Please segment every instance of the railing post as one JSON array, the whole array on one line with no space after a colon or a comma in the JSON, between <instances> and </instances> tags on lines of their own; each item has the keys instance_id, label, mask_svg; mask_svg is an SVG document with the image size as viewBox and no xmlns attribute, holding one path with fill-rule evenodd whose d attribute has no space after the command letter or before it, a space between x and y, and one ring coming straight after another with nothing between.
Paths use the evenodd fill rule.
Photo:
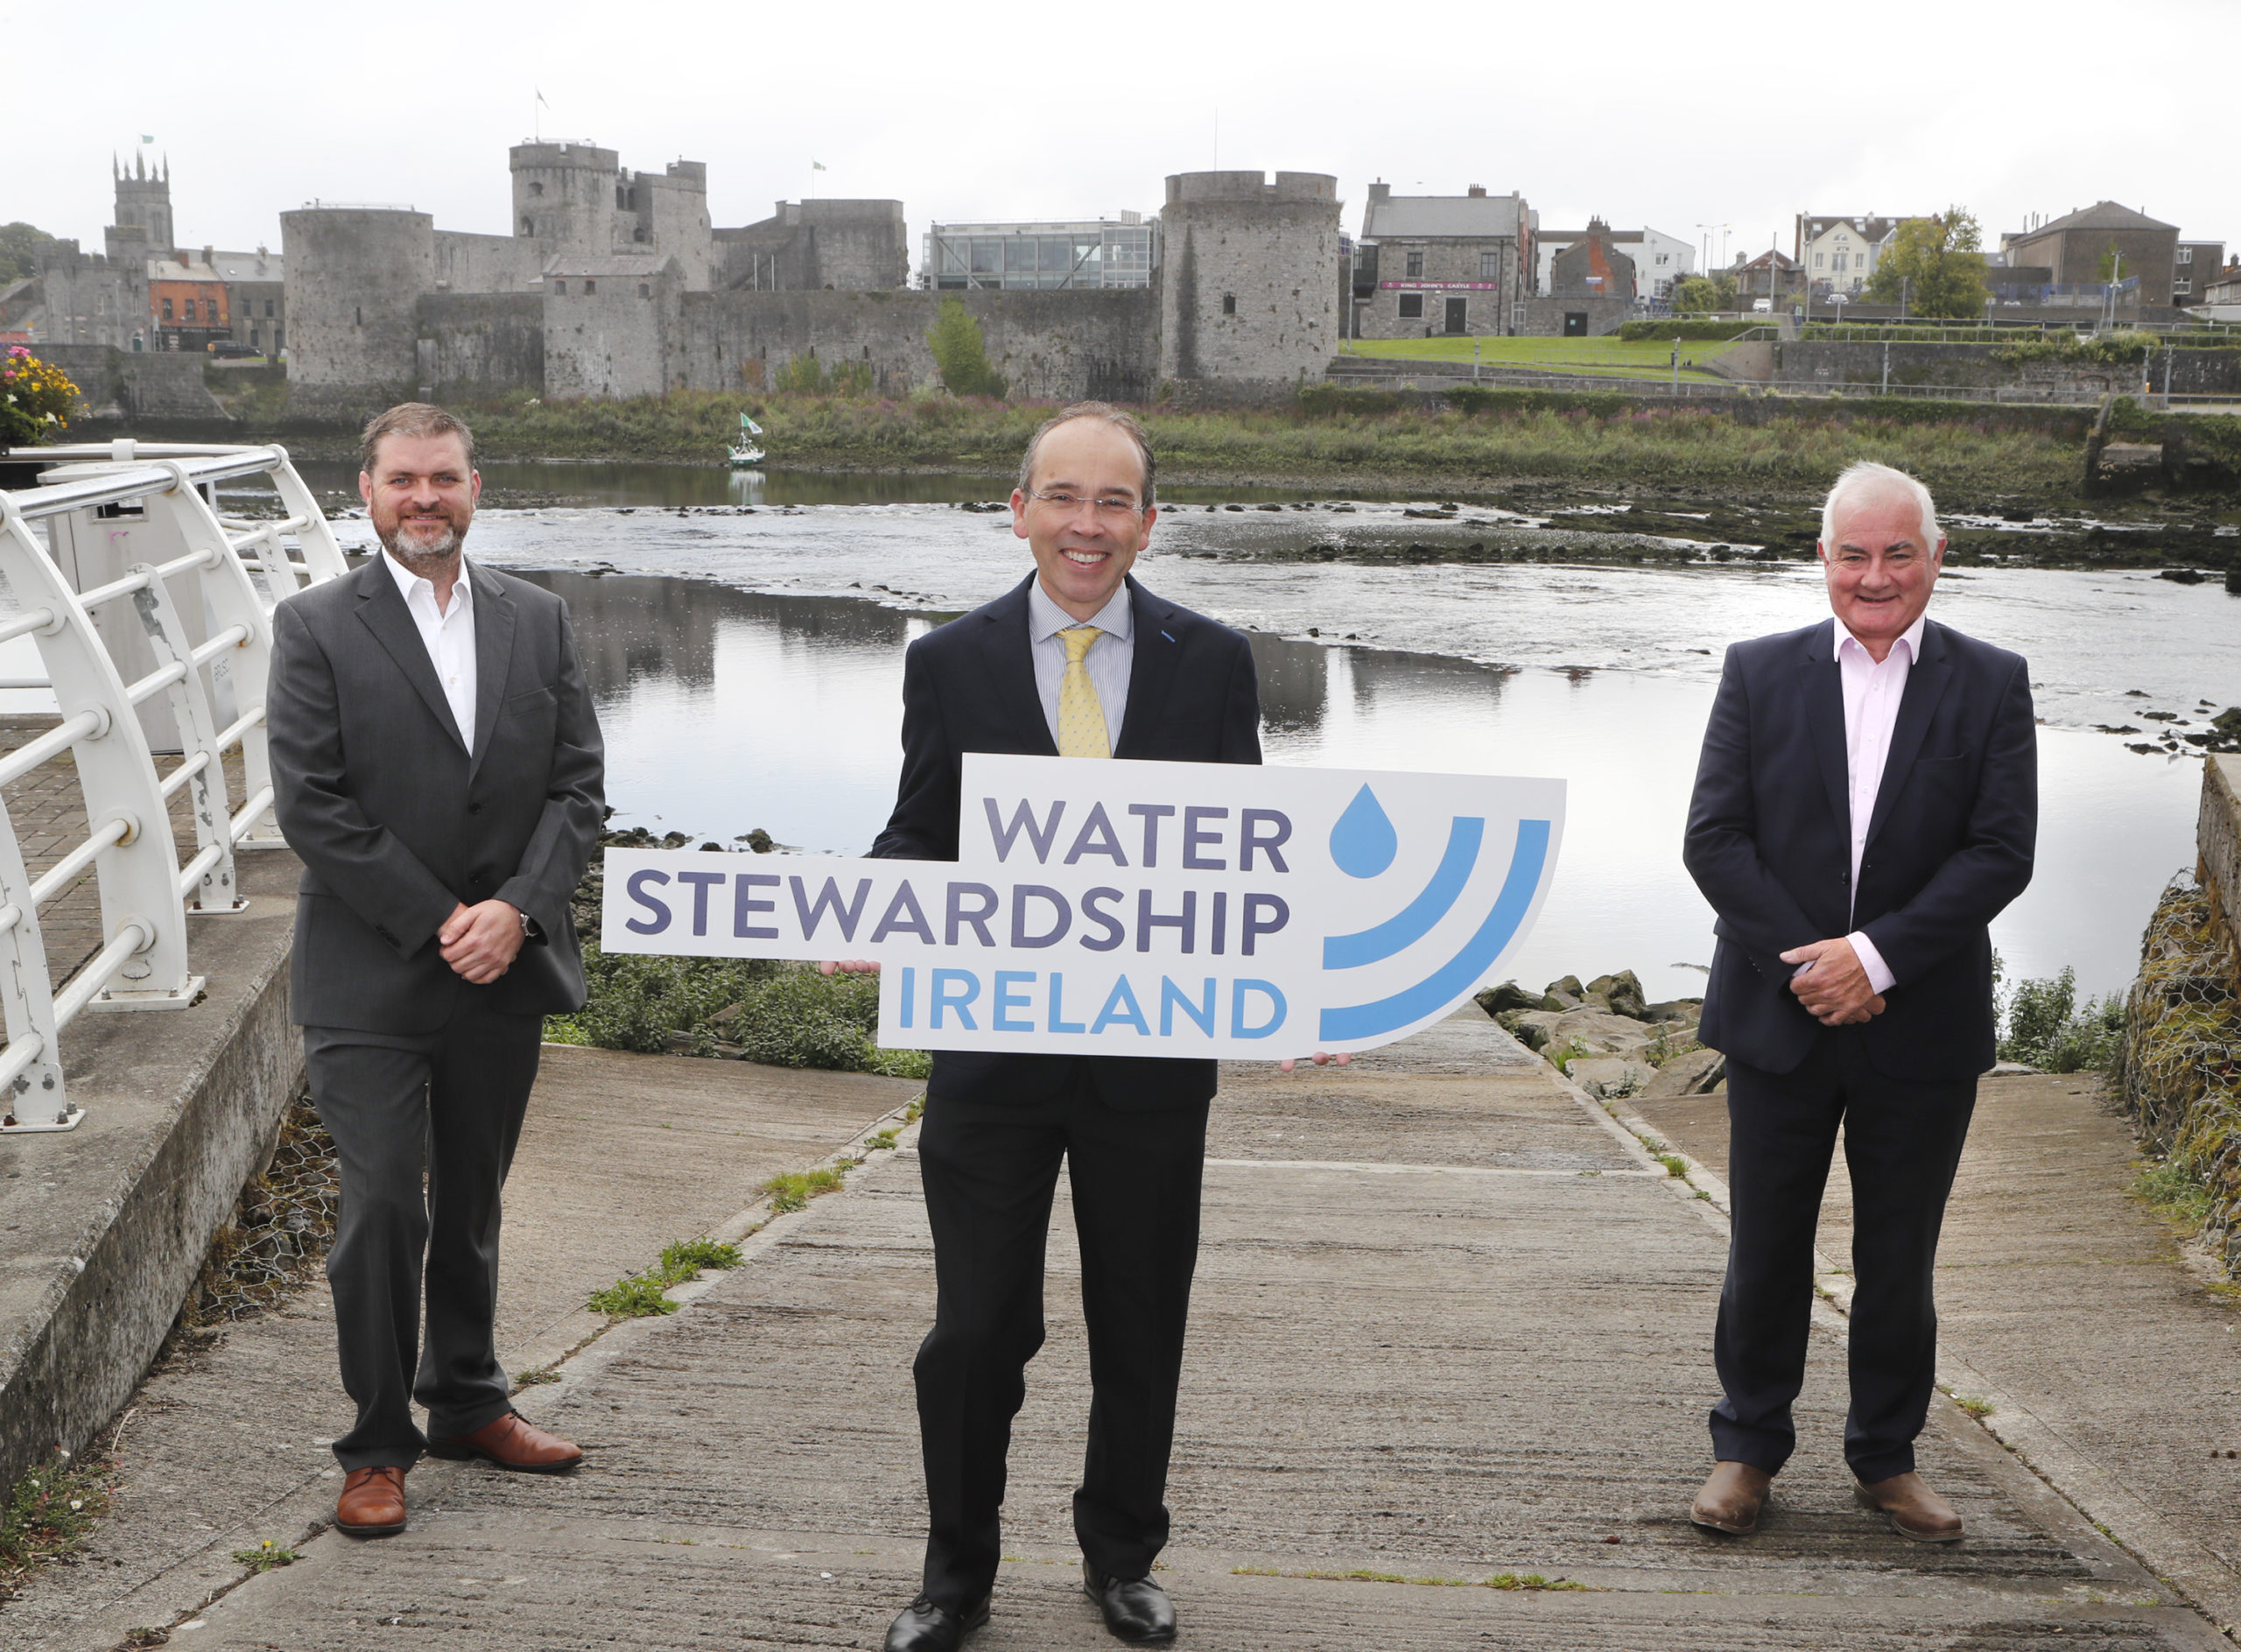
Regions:
<instances>
[{"instance_id":1,"label":"railing post","mask_svg":"<svg viewBox=\"0 0 2241 1652\"><path fill-rule=\"evenodd\" d=\"M0 1134L52 1132L74 1128L84 1114L68 1102L59 1053L59 1032L42 932L29 878L4 799L0 799L0 921L14 916L0 931L0 1000L10 1051L37 1045L37 1054L14 1076L0 1102Z\"/></svg>"},{"instance_id":2,"label":"railing post","mask_svg":"<svg viewBox=\"0 0 2241 1652\"><path fill-rule=\"evenodd\" d=\"M312 491L294 470L285 447L274 444L270 449L277 461L270 475L287 516L302 523L298 534L308 583L316 584L348 573L348 562ZM286 594L275 590L276 601Z\"/></svg>"},{"instance_id":3,"label":"railing post","mask_svg":"<svg viewBox=\"0 0 2241 1652\"><path fill-rule=\"evenodd\" d=\"M115 943L132 926L145 938L119 965L92 1008L186 1008L202 984L188 973L184 916L178 886L179 861L151 750L127 690L77 595L31 534L11 499L0 495L6 531L0 533L0 573L24 609L46 608L56 617L49 628L34 634L63 719L92 713L97 723L71 748L92 833L116 822L124 829L122 839L100 849L95 860L105 943Z\"/></svg>"}]
</instances>

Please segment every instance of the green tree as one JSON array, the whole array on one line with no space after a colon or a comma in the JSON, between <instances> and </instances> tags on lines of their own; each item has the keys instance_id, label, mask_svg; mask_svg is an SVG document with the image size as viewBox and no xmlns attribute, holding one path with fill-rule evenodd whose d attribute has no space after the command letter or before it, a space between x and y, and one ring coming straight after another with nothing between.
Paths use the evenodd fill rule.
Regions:
<instances>
[{"instance_id":1,"label":"green tree","mask_svg":"<svg viewBox=\"0 0 2241 1652\"><path fill-rule=\"evenodd\" d=\"M1008 390L1008 381L991 368L986 356L982 329L959 300L951 298L941 300L935 325L926 336L945 389L953 396L981 396L1001 400Z\"/></svg>"},{"instance_id":2,"label":"green tree","mask_svg":"<svg viewBox=\"0 0 2241 1652\"><path fill-rule=\"evenodd\" d=\"M2121 269L2121 254L2113 238L2101 254L2097 262L2096 279L2100 283L2108 284L2119 279L2118 272Z\"/></svg>"},{"instance_id":3,"label":"green tree","mask_svg":"<svg viewBox=\"0 0 2241 1652\"><path fill-rule=\"evenodd\" d=\"M51 243L55 238L27 222L18 221L0 226L0 285L29 276L35 271L38 250L41 246Z\"/></svg>"},{"instance_id":4,"label":"green tree","mask_svg":"<svg viewBox=\"0 0 2241 1652\"><path fill-rule=\"evenodd\" d=\"M1954 205L1942 215L1907 220L1900 225L1865 289L1871 301L1896 305L1903 296L1911 314L1935 319L1958 319L1981 315L1987 296L1979 222L1966 208Z\"/></svg>"}]
</instances>

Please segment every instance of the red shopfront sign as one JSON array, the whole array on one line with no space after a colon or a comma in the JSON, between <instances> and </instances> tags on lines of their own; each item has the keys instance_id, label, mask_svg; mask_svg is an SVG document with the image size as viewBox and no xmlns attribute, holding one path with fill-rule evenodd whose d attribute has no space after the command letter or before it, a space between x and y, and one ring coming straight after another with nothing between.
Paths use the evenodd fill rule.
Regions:
<instances>
[{"instance_id":1,"label":"red shopfront sign","mask_svg":"<svg viewBox=\"0 0 2241 1652\"><path fill-rule=\"evenodd\" d=\"M1450 292L1498 291L1499 282L1444 282L1404 279L1399 280L1380 281L1380 289L1414 292Z\"/></svg>"}]
</instances>

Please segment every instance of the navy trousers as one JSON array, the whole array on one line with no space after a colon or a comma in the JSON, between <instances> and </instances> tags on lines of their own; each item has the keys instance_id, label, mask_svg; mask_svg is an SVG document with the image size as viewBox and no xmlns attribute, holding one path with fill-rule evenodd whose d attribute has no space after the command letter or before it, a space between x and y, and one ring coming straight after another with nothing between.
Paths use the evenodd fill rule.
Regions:
<instances>
[{"instance_id":1,"label":"navy trousers","mask_svg":"<svg viewBox=\"0 0 2241 1652\"><path fill-rule=\"evenodd\" d=\"M1208 1104L1148 1111L1118 1111L1098 1100L1085 1069L1049 1100L1026 1104L945 1095L929 1099L917 1149L936 1261L937 1316L914 1364L930 1520L924 1589L935 1604L959 1612L990 1592L1001 1558L1000 1520L1012 1421L1024 1401L1026 1366L1043 1344L1045 1248L1060 1162L1066 1163L1079 1248L1092 1390L1085 1472L1072 1502L1077 1535L1085 1557L1102 1572L1125 1578L1147 1577L1170 1532L1164 1500L1198 1236Z\"/></svg>"},{"instance_id":2,"label":"navy trousers","mask_svg":"<svg viewBox=\"0 0 2241 1652\"><path fill-rule=\"evenodd\" d=\"M1715 1335L1715 1360L1725 1395L1710 1417L1716 1457L1778 1472L1796 1444L1791 1408L1802 1385L1813 1294L1812 1255L1818 1216L1840 1123L1854 1195L1853 1295L1848 1353L1851 1396L1844 1450L1854 1474L1865 1484L1910 1471L1935 1381L1936 1324L1932 1276L1943 1214L1976 1100L1976 1079L1924 1085L1888 1079L1867 1064L1854 1028L1823 1029L1800 1067L1774 1075L1731 1058L1727 1066L1732 1241Z\"/></svg>"}]
</instances>

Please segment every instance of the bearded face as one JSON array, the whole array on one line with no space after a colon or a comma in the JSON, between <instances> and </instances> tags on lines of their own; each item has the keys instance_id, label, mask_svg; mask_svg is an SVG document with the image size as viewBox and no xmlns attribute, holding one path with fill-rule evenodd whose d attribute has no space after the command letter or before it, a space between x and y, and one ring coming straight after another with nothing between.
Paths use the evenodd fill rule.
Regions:
<instances>
[{"instance_id":1,"label":"bearded face","mask_svg":"<svg viewBox=\"0 0 2241 1652\"><path fill-rule=\"evenodd\" d=\"M373 528L383 548L409 571L425 577L454 564L473 517L480 491L479 477L467 464L458 436L447 433L432 437L386 436L381 442L376 470L361 474L361 489Z\"/></svg>"}]
</instances>

